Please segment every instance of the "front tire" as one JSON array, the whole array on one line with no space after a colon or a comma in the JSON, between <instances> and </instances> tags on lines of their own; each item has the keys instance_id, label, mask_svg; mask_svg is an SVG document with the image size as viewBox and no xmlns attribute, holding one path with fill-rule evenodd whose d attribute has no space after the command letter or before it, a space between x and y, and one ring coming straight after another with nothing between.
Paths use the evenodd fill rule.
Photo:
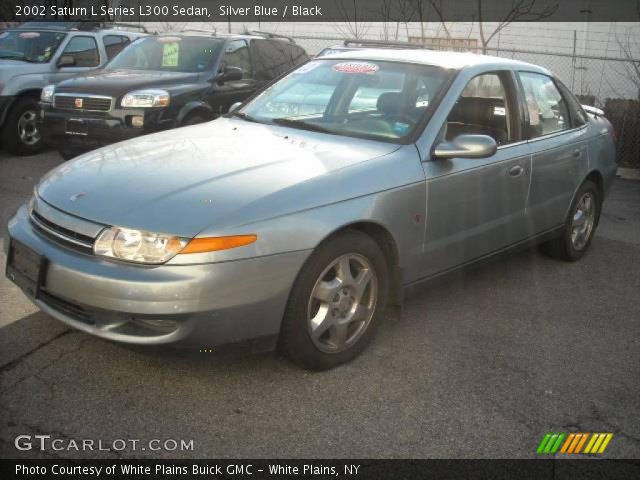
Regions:
<instances>
[{"instance_id":1,"label":"front tire","mask_svg":"<svg viewBox=\"0 0 640 480\"><path fill-rule=\"evenodd\" d=\"M2 135L2 142L5 149L12 154L21 156L30 155L34 155L42 151L45 145L43 139L36 122L39 109L38 101L31 97L23 97L16 100L5 120Z\"/></svg>"},{"instance_id":2,"label":"front tire","mask_svg":"<svg viewBox=\"0 0 640 480\"><path fill-rule=\"evenodd\" d=\"M550 241L543 245L544 251L554 258L571 262L579 260L584 255L591 243L598 223L602 204L602 196L594 182L587 180L582 185L575 196L569 211L562 234L557 238Z\"/></svg>"},{"instance_id":3,"label":"front tire","mask_svg":"<svg viewBox=\"0 0 640 480\"><path fill-rule=\"evenodd\" d=\"M385 256L380 247L370 236L357 231L347 231L336 236L320 246L307 261L293 286L283 320L278 347L288 358L305 368L315 370L326 370L350 361L359 355L371 340L385 310L388 293L388 266Z\"/></svg>"}]
</instances>

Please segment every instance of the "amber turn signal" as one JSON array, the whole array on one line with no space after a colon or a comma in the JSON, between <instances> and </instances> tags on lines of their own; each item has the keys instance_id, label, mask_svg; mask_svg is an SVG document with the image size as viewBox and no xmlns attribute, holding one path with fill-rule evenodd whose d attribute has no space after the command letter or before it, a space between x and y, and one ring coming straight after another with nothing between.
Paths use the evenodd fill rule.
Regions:
<instances>
[{"instance_id":1,"label":"amber turn signal","mask_svg":"<svg viewBox=\"0 0 640 480\"><path fill-rule=\"evenodd\" d=\"M194 238L190 241L180 253L180 254L201 253L230 249L254 243L257 239L257 235L239 235L237 236L215 237Z\"/></svg>"}]
</instances>

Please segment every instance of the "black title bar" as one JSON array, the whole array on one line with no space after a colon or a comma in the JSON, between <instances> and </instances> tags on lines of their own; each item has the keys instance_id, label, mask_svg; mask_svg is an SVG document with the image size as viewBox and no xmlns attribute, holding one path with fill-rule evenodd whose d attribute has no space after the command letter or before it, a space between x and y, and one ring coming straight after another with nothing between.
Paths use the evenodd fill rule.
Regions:
<instances>
[{"instance_id":1,"label":"black title bar","mask_svg":"<svg viewBox=\"0 0 640 480\"><path fill-rule=\"evenodd\" d=\"M452 22L517 22L530 21L563 22L640 21L640 3L636 0L408 0L63 0L2 0L0 7L0 21L53 20L86 21L161 22L291 22L431 22L435 21Z\"/></svg>"}]
</instances>

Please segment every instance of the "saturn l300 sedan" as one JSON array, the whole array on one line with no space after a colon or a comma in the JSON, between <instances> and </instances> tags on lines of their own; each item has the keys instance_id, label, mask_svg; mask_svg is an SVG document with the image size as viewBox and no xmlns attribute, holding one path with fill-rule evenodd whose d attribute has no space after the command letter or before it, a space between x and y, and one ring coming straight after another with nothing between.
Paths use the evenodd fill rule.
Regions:
<instances>
[{"instance_id":1,"label":"saturn l300 sedan","mask_svg":"<svg viewBox=\"0 0 640 480\"><path fill-rule=\"evenodd\" d=\"M170 344L199 349L249 342L254 349L277 348L303 367L325 370L355 358L371 340L389 301L399 301L403 288L525 244L542 241L556 257L573 262L585 254L594 236L603 201L615 175L613 128L601 115L587 114L566 87L547 70L530 64L477 55L388 49L345 52L306 63L225 116L207 123L143 137L96 150L49 172L38 184L31 199L9 223L10 239L7 274L41 310L77 329L110 340L144 345Z\"/></svg>"}]
</instances>

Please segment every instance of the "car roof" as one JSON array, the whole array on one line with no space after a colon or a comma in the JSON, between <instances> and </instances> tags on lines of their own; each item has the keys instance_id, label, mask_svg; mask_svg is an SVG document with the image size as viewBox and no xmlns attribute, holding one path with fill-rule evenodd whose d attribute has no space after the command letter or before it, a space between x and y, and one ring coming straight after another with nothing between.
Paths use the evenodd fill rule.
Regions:
<instances>
[{"instance_id":1,"label":"car roof","mask_svg":"<svg viewBox=\"0 0 640 480\"><path fill-rule=\"evenodd\" d=\"M321 59L340 59L392 61L436 66L447 69L459 69L484 66L493 68L524 69L541 73L550 74L545 68L524 62L509 59L466 52L456 52L419 49L363 48L349 50L323 55Z\"/></svg>"},{"instance_id":2,"label":"car roof","mask_svg":"<svg viewBox=\"0 0 640 480\"><path fill-rule=\"evenodd\" d=\"M293 40L288 37L265 33L264 35L257 32L253 33L229 33L212 31L198 30L190 30L188 29L181 32L164 32L156 34L159 37L200 37L215 38L223 40L248 39L256 39L265 40L265 39L285 42L295 44Z\"/></svg>"}]
</instances>

